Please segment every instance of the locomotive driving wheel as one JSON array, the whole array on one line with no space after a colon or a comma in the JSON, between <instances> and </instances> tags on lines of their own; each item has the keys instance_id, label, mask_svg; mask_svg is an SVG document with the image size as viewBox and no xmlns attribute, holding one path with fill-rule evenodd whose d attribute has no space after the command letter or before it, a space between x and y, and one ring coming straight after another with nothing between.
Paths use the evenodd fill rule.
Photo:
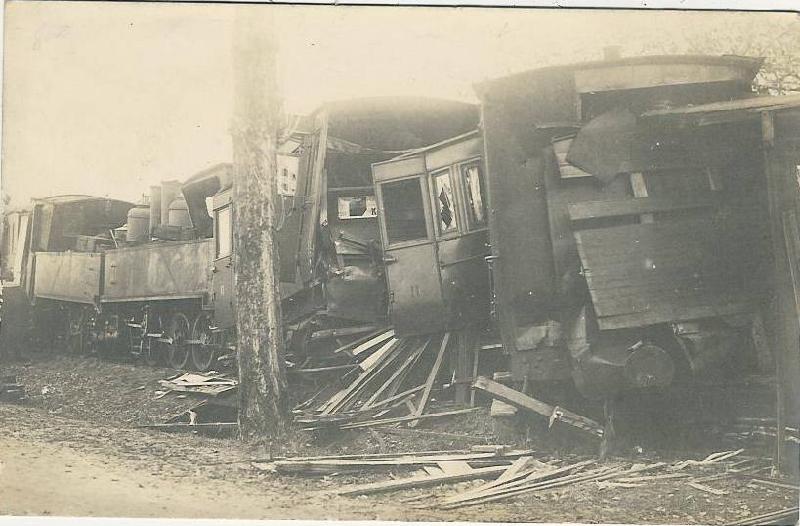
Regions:
<instances>
[{"instance_id":1,"label":"locomotive driving wheel","mask_svg":"<svg viewBox=\"0 0 800 526\"><path fill-rule=\"evenodd\" d=\"M219 346L219 335L212 330L209 317L205 314L200 314L194 321L191 334L192 345L191 346L191 356L192 362L196 370L201 371L208 371L213 365Z\"/></svg>"},{"instance_id":2,"label":"locomotive driving wheel","mask_svg":"<svg viewBox=\"0 0 800 526\"><path fill-rule=\"evenodd\" d=\"M166 334L171 341L168 346L168 353L167 358L169 365L177 369L185 369L190 357L190 346L186 343L190 336L191 332L188 319L182 312L176 312L170 320Z\"/></svg>"}]
</instances>

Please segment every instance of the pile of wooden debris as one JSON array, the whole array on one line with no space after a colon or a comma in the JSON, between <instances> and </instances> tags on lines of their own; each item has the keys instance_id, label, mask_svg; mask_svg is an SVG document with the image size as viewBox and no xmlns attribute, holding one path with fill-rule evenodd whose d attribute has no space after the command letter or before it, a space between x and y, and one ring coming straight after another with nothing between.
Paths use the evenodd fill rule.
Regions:
<instances>
[{"instance_id":1,"label":"pile of wooden debris","mask_svg":"<svg viewBox=\"0 0 800 526\"><path fill-rule=\"evenodd\" d=\"M470 451L453 450L400 453L287 458L268 463L253 462L253 468L285 474L319 476L359 473L385 473L393 478L365 484L343 486L334 490L337 495L346 496L369 495L422 488L440 487L466 481L479 482L465 491L449 492L439 490L419 494L401 501L422 508L452 509L501 501L520 496L578 484L594 484L599 488L638 488L648 484L677 482L697 491L714 495L726 495L727 491L714 487L714 482L732 478L748 483L775 485L797 491L800 487L766 477L757 478L753 476L772 469L758 458L743 456L743 449L713 453L700 460L639 463L621 460L603 462L575 457L556 459L544 457L531 450L515 450L503 445L474 446ZM793 507L746 518L734 523L740 526L797 517L798 507ZM409 476L395 477L396 472L407 472Z\"/></svg>"},{"instance_id":2,"label":"pile of wooden debris","mask_svg":"<svg viewBox=\"0 0 800 526\"><path fill-rule=\"evenodd\" d=\"M238 380L212 372L206 374L194 373L183 373L158 382L165 390L158 392L156 398L160 398L172 393L181 393L177 396L191 395L203 399L198 404L179 414L169 417L162 423L143 425L138 427L157 429L163 431L182 431L201 432L215 434L223 434L235 431L238 427L237 420L237 410L238 406L237 395Z\"/></svg>"},{"instance_id":3,"label":"pile of wooden debris","mask_svg":"<svg viewBox=\"0 0 800 526\"><path fill-rule=\"evenodd\" d=\"M352 370L342 376L342 387L331 392L331 387L327 386L294 409L294 421L307 430L334 429L350 429L383 425L408 421L409 427L414 427L419 420L461 414L475 410L466 408L430 413L426 413L450 343L450 333L436 336L403 338L395 337L394 330L390 329L370 334L337 349L335 353L343 353L352 359Z\"/></svg>"}]
</instances>

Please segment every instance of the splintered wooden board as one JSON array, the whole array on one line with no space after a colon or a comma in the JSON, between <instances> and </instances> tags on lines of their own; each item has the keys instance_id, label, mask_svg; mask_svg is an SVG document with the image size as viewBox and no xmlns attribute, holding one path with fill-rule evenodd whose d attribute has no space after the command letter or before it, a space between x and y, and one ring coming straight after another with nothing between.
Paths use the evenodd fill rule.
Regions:
<instances>
[{"instance_id":1,"label":"splintered wooden board","mask_svg":"<svg viewBox=\"0 0 800 526\"><path fill-rule=\"evenodd\" d=\"M700 219L658 222L579 231L575 234L586 279L601 329L612 329L731 314L748 310L757 297L753 283L748 283L743 268L751 254L729 233L725 234L709 219Z\"/></svg>"}]
</instances>

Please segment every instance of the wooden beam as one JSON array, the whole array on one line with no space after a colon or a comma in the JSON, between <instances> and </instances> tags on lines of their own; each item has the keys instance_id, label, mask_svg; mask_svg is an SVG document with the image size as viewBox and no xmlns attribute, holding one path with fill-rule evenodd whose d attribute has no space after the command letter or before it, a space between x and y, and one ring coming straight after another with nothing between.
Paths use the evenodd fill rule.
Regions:
<instances>
[{"instance_id":1,"label":"wooden beam","mask_svg":"<svg viewBox=\"0 0 800 526\"><path fill-rule=\"evenodd\" d=\"M571 203L567 204L571 221L582 221L613 217L682 210L712 207L717 204L717 200L707 196L695 196L681 199L663 197L659 198L653 197L635 197L631 199L607 201L594 201Z\"/></svg>"},{"instance_id":2,"label":"wooden beam","mask_svg":"<svg viewBox=\"0 0 800 526\"><path fill-rule=\"evenodd\" d=\"M430 343L431 339L429 337L423 345L419 346L409 354L404 363L394 371L390 377L386 380L382 386L378 388L362 407L362 409L366 409L372 407L383 392L401 375L410 367L415 363L424 350Z\"/></svg>"},{"instance_id":3,"label":"wooden beam","mask_svg":"<svg viewBox=\"0 0 800 526\"><path fill-rule=\"evenodd\" d=\"M600 437L603 435L603 429L599 423L566 410L557 406L553 406L535 399L520 392L493 381L485 377L480 376L474 381L473 388L482 390L491 396L519 408L536 413L550 419L551 423L556 419Z\"/></svg>"},{"instance_id":4,"label":"wooden beam","mask_svg":"<svg viewBox=\"0 0 800 526\"><path fill-rule=\"evenodd\" d=\"M415 488L477 479L480 478L492 478L499 475L509 467L504 465L502 466L493 466L474 469L468 473L445 474L438 476L415 477L363 485L339 490L337 494L348 496L373 494L411 488Z\"/></svg>"},{"instance_id":5,"label":"wooden beam","mask_svg":"<svg viewBox=\"0 0 800 526\"><path fill-rule=\"evenodd\" d=\"M648 197L648 192L645 179L641 172L630 173L630 181L634 197L641 198ZM651 223L655 220L652 214L642 214L640 217L640 223Z\"/></svg>"},{"instance_id":6,"label":"wooden beam","mask_svg":"<svg viewBox=\"0 0 800 526\"><path fill-rule=\"evenodd\" d=\"M443 336L439 351L437 355L433 366L429 374L422 394L419 401L415 415L418 416L422 415L430 395L434 383L442 363L444 354L450 338L450 333L446 332ZM415 427L419 423L415 420L409 423L409 427Z\"/></svg>"}]
</instances>

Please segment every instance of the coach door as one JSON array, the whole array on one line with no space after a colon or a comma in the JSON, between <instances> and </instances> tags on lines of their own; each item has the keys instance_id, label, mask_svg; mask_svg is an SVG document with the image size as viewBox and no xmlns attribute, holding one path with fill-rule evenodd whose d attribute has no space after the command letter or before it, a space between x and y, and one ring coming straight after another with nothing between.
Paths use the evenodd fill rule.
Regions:
<instances>
[{"instance_id":1,"label":"coach door","mask_svg":"<svg viewBox=\"0 0 800 526\"><path fill-rule=\"evenodd\" d=\"M233 243L233 209L231 199L231 192L227 191L214 197L214 256L212 264L212 280L214 315L216 323L222 328L234 326L234 312L233 308L234 296L234 284L232 255Z\"/></svg>"},{"instance_id":2,"label":"coach door","mask_svg":"<svg viewBox=\"0 0 800 526\"><path fill-rule=\"evenodd\" d=\"M441 330L446 322L430 210L429 194L424 173L409 176L403 174L403 170L386 170L382 177L376 172L377 193L384 251L384 259L389 292L389 309L391 319L398 334L416 334Z\"/></svg>"}]
</instances>

